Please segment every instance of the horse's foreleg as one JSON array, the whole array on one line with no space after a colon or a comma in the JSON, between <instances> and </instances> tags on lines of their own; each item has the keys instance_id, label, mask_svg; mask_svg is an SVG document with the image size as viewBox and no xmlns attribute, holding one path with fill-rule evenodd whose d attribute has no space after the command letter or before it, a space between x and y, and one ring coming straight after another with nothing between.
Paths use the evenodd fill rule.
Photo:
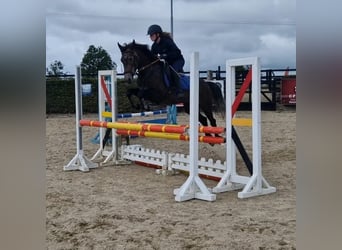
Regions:
<instances>
[{"instance_id":1,"label":"horse's foreleg","mask_svg":"<svg viewBox=\"0 0 342 250\"><path fill-rule=\"evenodd\" d=\"M131 106L131 107L135 108L135 106L132 100L132 97L133 93L131 89L129 89L128 91L127 89L126 95L127 99L128 99Z\"/></svg>"},{"instance_id":2,"label":"horse's foreleg","mask_svg":"<svg viewBox=\"0 0 342 250\"><path fill-rule=\"evenodd\" d=\"M145 106L145 102L144 98L139 98L140 107L140 111L142 112L147 110L147 108Z\"/></svg>"},{"instance_id":3,"label":"horse's foreleg","mask_svg":"<svg viewBox=\"0 0 342 250\"><path fill-rule=\"evenodd\" d=\"M133 88L135 89L128 89L126 93L126 97L127 97L132 108L139 110L140 110L142 104L142 100L138 96L139 89L137 88ZM134 103L132 99L132 96L135 96L139 98L139 103L137 104Z\"/></svg>"},{"instance_id":4,"label":"horse's foreleg","mask_svg":"<svg viewBox=\"0 0 342 250\"><path fill-rule=\"evenodd\" d=\"M111 128L107 128L105 134L105 135L102 142L103 150L106 145L110 137L112 130Z\"/></svg>"}]
</instances>

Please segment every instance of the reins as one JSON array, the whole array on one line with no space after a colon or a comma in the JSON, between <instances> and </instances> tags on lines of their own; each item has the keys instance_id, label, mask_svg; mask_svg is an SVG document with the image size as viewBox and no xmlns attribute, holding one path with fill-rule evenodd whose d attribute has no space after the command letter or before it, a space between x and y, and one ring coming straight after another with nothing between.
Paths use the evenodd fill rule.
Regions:
<instances>
[{"instance_id":1,"label":"reins","mask_svg":"<svg viewBox=\"0 0 342 250\"><path fill-rule=\"evenodd\" d=\"M140 72L151 66L156 63L160 60L158 57L157 59L150 63L144 66L139 69L137 69L137 74L139 74L139 72Z\"/></svg>"}]
</instances>

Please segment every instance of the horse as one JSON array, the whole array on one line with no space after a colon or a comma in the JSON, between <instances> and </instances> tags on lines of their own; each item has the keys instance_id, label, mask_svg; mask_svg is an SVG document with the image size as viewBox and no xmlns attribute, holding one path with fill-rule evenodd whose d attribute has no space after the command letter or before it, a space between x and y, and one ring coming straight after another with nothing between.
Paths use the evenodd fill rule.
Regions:
<instances>
[{"instance_id":1,"label":"horse","mask_svg":"<svg viewBox=\"0 0 342 250\"><path fill-rule=\"evenodd\" d=\"M124 69L124 78L128 84L132 83L134 75L138 75L137 84L140 91L140 97L150 101L159 105L171 105L179 103L183 103L185 112L190 115L190 95L189 88L183 90L178 83L176 92L170 90L166 83L165 76L165 63L152 53L147 45L136 43L134 39L132 43L122 45L118 42L118 46L121 52L121 59ZM199 78L199 122L204 126L208 126L208 119L211 126L216 127L217 124L213 114L214 109L214 105L217 112L220 112L223 118L225 115L225 101L220 86L214 82L209 82ZM169 76L171 81L179 81L180 75L173 70L169 70L170 72Z\"/></svg>"}]
</instances>

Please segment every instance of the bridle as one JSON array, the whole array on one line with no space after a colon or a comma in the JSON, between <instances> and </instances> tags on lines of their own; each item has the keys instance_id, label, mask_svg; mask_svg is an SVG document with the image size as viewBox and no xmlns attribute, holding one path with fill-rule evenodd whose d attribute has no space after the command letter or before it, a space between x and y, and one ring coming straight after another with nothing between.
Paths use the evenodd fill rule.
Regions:
<instances>
[{"instance_id":1,"label":"bridle","mask_svg":"<svg viewBox=\"0 0 342 250\"><path fill-rule=\"evenodd\" d=\"M138 59L138 54L134 51L125 51L122 55L122 56L121 60L124 66L124 75L128 74L132 74L132 76L134 75L136 70L138 67L138 62L137 57ZM129 70L126 70L126 68L129 68Z\"/></svg>"},{"instance_id":2,"label":"bridle","mask_svg":"<svg viewBox=\"0 0 342 250\"><path fill-rule=\"evenodd\" d=\"M135 74L139 75L139 73L140 73L154 64L160 61L160 59L158 58L150 63L139 68L138 61L138 55L136 51L129 50L124 52L121 60L125 67L126 69L129 65L131 70L126 70L125 68L124 75L129 74L133 75L132 76L132 78Z\"/></svg>"}]
</instances>

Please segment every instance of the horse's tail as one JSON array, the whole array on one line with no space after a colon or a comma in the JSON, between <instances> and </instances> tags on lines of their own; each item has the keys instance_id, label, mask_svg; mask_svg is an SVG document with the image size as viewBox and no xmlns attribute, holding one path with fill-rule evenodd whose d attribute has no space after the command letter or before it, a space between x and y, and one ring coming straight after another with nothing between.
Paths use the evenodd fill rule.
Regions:
<instances>
[{"instance_id":1,"label":"horse's tail","mask_svg":"<svg viewBox=\"0 0 342 250\"><path fill-rule=\"evenodd\" d=\"M212 93L215 106L215 111L221 114L222 118L225 118L225 100L223 95L222 92L220 84L215 82L208 82Z\"/></svg>"}]
</instances>

